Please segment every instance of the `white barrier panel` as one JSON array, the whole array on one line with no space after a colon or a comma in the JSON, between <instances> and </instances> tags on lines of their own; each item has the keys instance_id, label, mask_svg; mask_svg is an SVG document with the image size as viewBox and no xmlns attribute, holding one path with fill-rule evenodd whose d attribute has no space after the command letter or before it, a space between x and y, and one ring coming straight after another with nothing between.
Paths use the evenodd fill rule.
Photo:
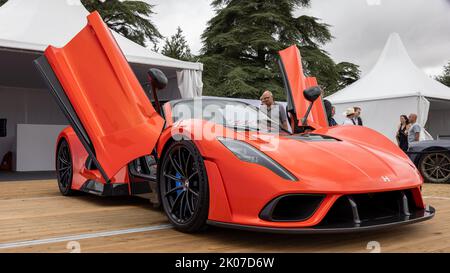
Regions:
<instances>
[{"instance_id":1,"label":"white barrier panel","mask_svg":"<svg viewBox=\"0 0 450 273\"><path fill-rule=\"evenodd\" d=\"M50 171L55 170L55 148L57 136L68 125L44 125L22 124L17 124L17 133L16 167L16 171Z\"/></svg>"}]
</instances>

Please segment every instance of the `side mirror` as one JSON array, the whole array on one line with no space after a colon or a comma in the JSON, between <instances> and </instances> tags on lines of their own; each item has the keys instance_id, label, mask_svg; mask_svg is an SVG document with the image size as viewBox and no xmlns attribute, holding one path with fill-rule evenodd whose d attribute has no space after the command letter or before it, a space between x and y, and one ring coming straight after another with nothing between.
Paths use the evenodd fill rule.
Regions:
<instances>
[{"instance_id":1,"label":"side mirror","mask_svg":"<svg viewBox=\"0 0 450 273\"><path fill-rule=\"evenodd\" d=\"M315 101L319 98L321 94L321 90L318 86L314 86L314 87L309 88L305 90L304 91L304 97L309 101L313 103Z\"/></svg>"},{"instance_id":2,"label":"side mirror","mask_svg":"<svg viewBox=\"0 0 450 273\"><path fill-rule=\"evenodd\" d=\"M148 75L150 80L153 87L155 87L159 90L163 89L167 86L168 82L168 80L165 74L160 70L155 68L152 68L148 70Z\"/></svg>"},{"instance_id":3,"label":"side mirror","mask_svg":"<svg viewBox=\"0 0 450 273\"><path fill-rule=\"evenodd\" d=\"M304 90L304 92L303 93L306 100L308 100L310 103L305 115L302 119L302 126L306 127L307 125L307 119L310 114L313 104L321 95L322 91L319 86L315 86Z\"/></svg>"},{"instance_id":4,"label":"side mirror","mask_svg":"<svg viewBox=\"0 0 450 273\"><path fill-rule=\"evenodd\" d=\"M159 100L157 95L157 91L163 89L167 86L168 82L168 80L165 74L160 70L155 68L152 68L148 70L148 74L149 80L151 84L156 107L156 111L161 114L162 114L162 112Z\"/></svg>"}]
</instances>

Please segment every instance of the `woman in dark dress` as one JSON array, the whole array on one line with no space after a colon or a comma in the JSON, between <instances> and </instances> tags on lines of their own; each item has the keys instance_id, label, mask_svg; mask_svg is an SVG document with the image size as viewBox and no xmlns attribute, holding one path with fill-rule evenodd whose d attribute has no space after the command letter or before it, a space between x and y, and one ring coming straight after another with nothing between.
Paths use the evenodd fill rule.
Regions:
<instances>
[{"instance_id":1,"label":"woman in dark dress","mask_svg":"<svg viewBox=\"0 0 450 273\"><path fill-rule=\"evenodd\" d=\"M397 136L396 136L399 147L405 152L407 152L408 148L408 142L407 135L409 128L409 120L407 116L405 115L401 115L400 118L400 124L398 127Z\"/></svg>"}]
</instances>

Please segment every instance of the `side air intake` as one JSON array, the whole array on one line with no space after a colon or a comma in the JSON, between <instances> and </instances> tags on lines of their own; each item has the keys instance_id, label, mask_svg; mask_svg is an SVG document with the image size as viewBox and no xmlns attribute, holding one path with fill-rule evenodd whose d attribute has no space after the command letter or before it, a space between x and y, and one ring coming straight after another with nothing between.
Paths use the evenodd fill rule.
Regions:
<instances>
[{"instance_id":1,"label":"side air intake","mask_svg":"<svg viewBox=\"0 0 450 273\"><path fill-rule=\"evenodd\" d=\"M304 221L311 217L320 205L326 195L324 195L292 194L294 195L285 195L277 198L268 203L265 208L260 212L260 218L267 221L280 222L285 222Z\"/></svg>"}]
</instances>

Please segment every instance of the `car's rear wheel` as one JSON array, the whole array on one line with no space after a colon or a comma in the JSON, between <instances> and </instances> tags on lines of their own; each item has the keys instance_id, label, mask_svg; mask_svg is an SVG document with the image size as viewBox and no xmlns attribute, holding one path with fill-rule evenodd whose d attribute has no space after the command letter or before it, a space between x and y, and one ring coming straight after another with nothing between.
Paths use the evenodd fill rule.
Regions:
<instances>
[{"instance_id":1,"label":"car's rear wheel","mask_svg":"<svg viewBox=\"0 0 450 273\"><path fill-rule=\"evenodd\" d=\"M57 178L59 189L62 195L67 196L73 195L74 191L71 188L72 184L73 172L73 165L70 148L68 142L64 139L62 139L58 146L56 160L56 164Z\"/></svg>"},{"instance_id":2,"label":"car's rear wheel","mask_svg":"<svg viewBox=\"0 0 450 273\"><path fill-rule=\"evenodd\" d=\"M450 153L430 153L424 155L421 159L419 164L419 168L426 182L439 183L444 183L450 181Z\"/></svg>"},{"instance_id":3,"label":"car's rear wheel","mask_svg":"<svg viewBox=\"0 0 450 273\"><path fill-rule=\"evenodd\" d=\"M178 230L185 232L195 232L205 228L209 209L209 192L208 181L203 159L195 145L190 141L185 140L172 143L166 151L162 161L159 178L159 191L161 200L164 210L170 221Z\"/></svg>"}]
</instances>

